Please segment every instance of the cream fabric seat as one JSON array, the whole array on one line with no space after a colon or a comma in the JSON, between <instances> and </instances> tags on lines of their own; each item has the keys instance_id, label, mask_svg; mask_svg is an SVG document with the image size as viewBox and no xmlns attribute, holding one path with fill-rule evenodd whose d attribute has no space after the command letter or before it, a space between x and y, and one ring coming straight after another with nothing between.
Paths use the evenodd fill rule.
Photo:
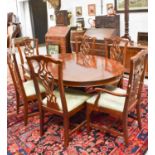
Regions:
<instances>
[{"instance_id":1,"label":"cream fabric seat","mask_svg":"<svg viewBox=\"0 0 155 155\"><path fill-rule=\"evenodd\" d=\"M105 93L101 93L101 95L98 102L98 107L101 107L114 110L116 111L123 112L125 101L125 97L116 96L109 94ZM108 87L107 85L106 89L109 88L107 89L113 92L116 93L126 94L126 90L112 86ZM92 96L94 97L89 98L86 102L89 104L94 104L97 97L97 95Z\"/></svg>"},{"instance_id":2,"label":"cream fabric seat","mask_svg":"<svg viewBox=\"0 0 155 155\"><path fill-rule=\"evenodd\" d=\"M68 110L69 112L73 110L77 107L83 104L90 96L91 95L85 95L87 94L83 92L78 90L68 88L66 89L65 90L65 94L67 105ZM54 95L55 95L57 99L56 100L58 104L60 110L63 111L62 106L60 95L59 91L58 90L54 90ZM43 99L43 104L46 105L47 105L47 98Z\"/></svg>"},{"instance_id":3,"label":"cream fabric seat","mask_svg":"<svg viewBox=\"0 0 155 155\"><path fill-rule=\"evenodd\" d=\"M36 95L35 87L34 84L33 80L29 80L25 82L24 81L23 86L27 97ZM45 91L45 89L42 84L39 83L39 88L41 93L44 93Z\"/></svg>"}]
</instances>

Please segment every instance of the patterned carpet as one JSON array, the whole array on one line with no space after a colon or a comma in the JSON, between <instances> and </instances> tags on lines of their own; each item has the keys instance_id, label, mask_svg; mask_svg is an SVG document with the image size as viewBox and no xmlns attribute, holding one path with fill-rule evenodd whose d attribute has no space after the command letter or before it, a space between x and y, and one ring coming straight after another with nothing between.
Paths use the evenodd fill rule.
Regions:
<instances>
[{"instance_id":1,"label":"patterned carpet","mask_svg":"<svg viewBox=\"0 0 155 155\"><path fill-rule=\"evenodd\" d=\"M32 117L34 118L29 118L29 122L27 126L24 126L23 117L23 110L21 107L19 115L16 114L16 105L14 88L10 77L8 77L8 130L7 128L8 135L7 139L8 143L8 155L43 155L129 155L127 154L134 155L142 155L146 152L148 145L148 110L147 105L148 101L147 98L148 90L147 86L144 86L142 94L141 108L142 114L142 126L143 126L142 130L139 130L137 122L133 117L135 115L135 111L132 111L128 120L129 130L129 145L127 148L124 144L124 139L118 135L118 137L93 129L88 134L85 126L80 131L76 132L71 136L71 140L68 149L64 150L63 145L63 127L62 118L57 116L47 116L45 121L46 123L45 128L46 130L44 136L40 137L39 134L39 120L38 116ZM101 125L106 124L113 122L113 128L116 128L122 131L121 126L119 121L115 121L114 118L110 117L105 114L97 114L93 117L93 121L97 120ZM83 111L76 116L72 120L73 124L81 118L83 118ZM128 83L124 80L125 85ZM36 110L36 108L31 109L29 110Z\"/></svg>"}]
</instances>

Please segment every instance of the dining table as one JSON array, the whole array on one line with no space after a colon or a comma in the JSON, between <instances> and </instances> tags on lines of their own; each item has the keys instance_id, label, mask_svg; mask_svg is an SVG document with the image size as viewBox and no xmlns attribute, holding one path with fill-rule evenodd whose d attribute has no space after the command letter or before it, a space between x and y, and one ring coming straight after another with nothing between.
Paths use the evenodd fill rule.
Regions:
<instances>
[{"instance_id":1,"label":"dining table","mask_svg":"<svg viewBox=\"0 0 155 155\"><path fill-rule=\"evenodd\" d=\"M64 86L75 87L83 87L96 86L100 86L113 83L120 80L120 79L123 74L125 69L123 65L121 63L111 59L101 56L84 54L79 52L80 53L73 53L57 54L53 54L49 56L55 59L61 59L63 62L63 82ZM50 70L54 73L55 69L56 71L56 66L52 65ZM59 80L56 78L59 76L55 76L55 80Z\"/></svg>"}]
</instances>

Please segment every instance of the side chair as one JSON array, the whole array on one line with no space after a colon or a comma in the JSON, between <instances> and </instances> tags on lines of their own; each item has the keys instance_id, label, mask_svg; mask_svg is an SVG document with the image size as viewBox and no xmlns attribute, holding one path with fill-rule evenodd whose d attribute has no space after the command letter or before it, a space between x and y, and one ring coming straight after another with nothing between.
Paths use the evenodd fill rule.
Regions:
<instances>
[{"instance_id":1,"label":"side chair","mask_svg":"<svg viewBox=\"0 0 155 155\"><path fill-rule=\"evenodd\" d=\"M106 57L110 58L111 59L115 60L119 62L125 67L125 63L126 55L128 44L129 41L126 39L122 38L118 36L115 36L111 38L105 38L104 40L106 48L105 49L105 53ZM121 77L119 82L117 82L118 86L122 88L123 88L123 74L122 77Z\"/></svg>"},{"instance_id":2,"label":"side chair","mask_svg":"<svg viewBox=\"0 0 155 155\"><path fill-rule=\"evenodd\" d=\"M75 51L76 53L80 52L84 54L91 54L91 52L94 48L95 49L96 38L95 37L91 37L86 35L82 36L76 36L75 39Z\"/></svg>"},{"instance_id":3,"label":"side chair","mask_svg":"<svg viewBox=\"0 0 155 155\"><path fill-rule=\"evenodd\" d=\"M28 65L26 60L26 56L39 55L38 43L38 39L36 38L28 38L23 41L23 45L21 48L20 44L18 44L16 45L18 50L21 62L23 75L25 81L31 79L31 74L30 76Z\"/></svg>"},{"instance_id":4,"label":"side chair","mask_svg":"<svg viewBox=\"0 0 155 155\"><path fill-rule=\"evenodd\" d=\"M21 77L17 62L15 53L8 52L7 55L7 60L8 66L10 71L14 86L16 94L16 101L17 113L18 115L20 106L22 106L20 102L23 101L24 111L24 122L26 126L28 122L28 117L30 117L39 114L39 112L33 112L29 113L28 110L28 109L30 102L33 102L37 100L36 92L34 86L33 80L28 80L23 82ZM39 83L39 89L41 93L41 95L45 95L45 89L41 83Z\"/></svg>"},{"instance_id":5,"label":"side chair","mask_svg":"<svg viewBox=\"0 0 155 155\"><path fill-rule=\"evenodd\" d=\"M86 104L85 102L90 96L83 92L75 89L69 88L64 88L63 81L63 64L62 60L58 59L57 60L52 58L48 56L40 56L42 55L38 56L27 57L27 59L35 86L39 103L40 111L40 135L42 136L44 132L44 115L46 110L52 114L55 114L63 117L64 129L64 146L67 147L69 143L69 136L75 131L81 127L86 123L86 120L84 120L72 130L70 129L69 131L70 123L69 119L74 115L81 110L86 108ZM44 86L46 90L46 98L42 98L41 93L39 89L38 80L40 80ZM39 67L38 69L35 69L34 63L37 63ZM50 67L52 64L55 68L51 71ZM55 83L57 83L57 88L55 88Z\"/></svg>"},{"instance_id":6,"label":"side chair","mask_svg":"<svg viewBox=\"0 0 155 155\"><path fill-rule=\"evenodd\" d=\"M117 135L124 136L125 142L125 144L128 144L128 115L131 109L136 108L137 114L138 125L140 129L142 128L141 119L140 109L141 97L141 92L143 87L143 83L145 75L146 64L147 56L147 51L143 50L141 50L138 54L132 57L130 61L131 66L130 71L129 80L127 88L127 90L112 86L107 89L99 88L95 88L96 92L98 92L97 94L87 100L87 126L88 132L91 126L100 130L104 130L113 134ZM93 114L93 112L102 112L107 113L112 116L122 120L123 128L123 132L121 132L106 126L102 127L101 125L97 125L97 123L91 122L91 114Z\"/></svg>"}]
</instances>

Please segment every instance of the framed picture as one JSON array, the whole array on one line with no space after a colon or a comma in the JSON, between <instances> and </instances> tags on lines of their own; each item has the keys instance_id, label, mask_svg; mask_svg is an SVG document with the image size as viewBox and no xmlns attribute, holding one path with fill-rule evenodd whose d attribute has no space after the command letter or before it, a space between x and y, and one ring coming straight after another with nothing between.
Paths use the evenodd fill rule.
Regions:
<instances>
[{"instance_id":1,"label":"framed picture","mask_svg":"<svg viewBox=\"0 0 155 155\"><path fill-rule=\"evenodd\" d=\"M78 7L76 7L76 15L77 17L82 16L82 7L80 6Z\"/></svg>"},{"instance_id":2,"label":"framed picture","mask_svg":"<svg viewBox=\"0 0 155 155\"><path fill-rule=\"evenodd\" d=\"M107 3L107 15L115 15L115 11L114 8L113 3Z\"/></svg>"},{"instance_id":3,"label":"framed picture","mask_svg":"<svg viewBox=\"0 0 155 155\"><path fill-rule=\"evenodd\" d=\"M96 14L96 5L94 4L89 4L88 7L88 15L91 16L95 16Z\"/></svg>"},{"instance_id":4,"label":"framed picture","mask_svg":"<svg viewBox=\"0 0 155 155\"><path fill-rule=\"evenodd\" d=\"M146 11L147 13L148 9L148 0L129 0L129 12L145 12ZM124 12L124 4L125 0L115 0L115 8L117 12Z\"/></svg>"}]
</instances>

